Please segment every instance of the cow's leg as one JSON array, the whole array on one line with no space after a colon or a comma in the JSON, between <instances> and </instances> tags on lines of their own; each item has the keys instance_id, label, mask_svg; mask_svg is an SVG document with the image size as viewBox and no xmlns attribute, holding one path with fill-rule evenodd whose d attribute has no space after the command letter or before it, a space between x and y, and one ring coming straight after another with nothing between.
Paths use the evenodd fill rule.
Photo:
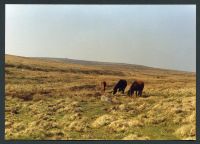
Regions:
<instances>
[{"instance_id":1,"label":"cow's leg","mask_svg":"<svg viewBox=\"0 0 200 144\"><path fill-rule=\"evenodd\" d=\"M122 94L124 94L124 90L126 89L123 89L122 92Z\"/></svg>"},{"instance_id":2,"label":"cow's leg","mask_svg":"<svg viewBox=\"0 0 200 144\"><path fill-rule=\"evenodd\" d=\"M140 96L142 96L142 89L140 92Z\"/></svg>"},{"instance_id":3,"label":"cow's leg","mask_svg":"<svg viewBox=\"0 0 200 144\"><path fill-rule=\"evenodd\" d=\"M131 97L133 93L132 90L129 90L129 96Z\"/></svg>"},{"instance_id":4,"label":"cow's leg","mask_svg":"<svg viewBox=\"0 0 200 144\"><path fill-rule=\"evenodd\" d=\"M136 97L138 97L140 93L137 89L136 93L137 91Z\"/></svg>"},{"instance_id":5,"label":"cow's leg","mask_svg":"<svg viewBox=\"0 0 200 144\"><path fill-rule=\"evenodd\" d=\"M116 89L116 94L119 90L120 89Z\"/></svg>"},{"instance_id":6,"label":"cow's leg","mask_svg":"<svg viewBox=\"0 0 200 144\"><path fill-rule=\"evenodd\" d=\"M131 91L131 97L133 95L134 97L134 90Z\"/></svg>"},{"instance_id":7,"label":"cow's leg","mask_svg":"<svg viewBox=\"0 0 200 144\"><path fill-rule=\"evenodd\" d=\"M120 88L122 89L120 90L123 95L124 93L124 89Z\"/></svg>"},{"instance_id":8,"label":"cow's leg","mask_svg":"<svg viewBox=\"0 0 200 144\"><path fill-rule=\"evenodd\" d=\"M138 91L138 96L140 96L141 91Z\"/></svg>"}]
</instances>

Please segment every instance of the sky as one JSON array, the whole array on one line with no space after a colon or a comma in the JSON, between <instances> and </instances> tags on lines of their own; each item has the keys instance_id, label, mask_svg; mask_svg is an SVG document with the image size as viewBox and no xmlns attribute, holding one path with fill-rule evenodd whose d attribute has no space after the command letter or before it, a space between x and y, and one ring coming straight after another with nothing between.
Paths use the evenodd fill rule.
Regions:
<instances>
[{"instance_id":1,"label":"sky","mask_svg":"<svg viewBox=\"0 0 200 144\"><path fill-rule=\"evenodd\" d=\"M31 57L46 57L67 58L83 60L99 61L106 62L116 62L142 65L161 68L196 72L196 5L18 5L8 4L6 5L5 36L6 40L5 53L15 55Z\"/></svg>"}]
</instances>

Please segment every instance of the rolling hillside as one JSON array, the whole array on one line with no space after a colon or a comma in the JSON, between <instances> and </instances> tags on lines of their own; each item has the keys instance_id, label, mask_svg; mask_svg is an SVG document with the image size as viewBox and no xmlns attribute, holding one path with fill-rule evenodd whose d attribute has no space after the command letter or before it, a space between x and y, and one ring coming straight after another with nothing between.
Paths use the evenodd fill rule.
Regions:
<instances>
[{"instance_id":1,"label":"rolling hillside","mask_svg":"<svg viewBox=\"0 0 200 144\"><path fill-rule=\"evenodd\" d=\"M34 58L5 55L5 139L30 139L34 140L38 139L47 140L75 140L79 139L88 140L181 140L192 140L196 139L196 73L160 69L136 65L94 62L76 60L52 58ZM126 93L132 82L136 79L142 79L145 83L143 96L139 97L130 97L125 94L119 93L113 96L111 92L114 86L119 79L126 79L128 83ZM105 92L103 92L100 85L101 81L105 81L109 84Z\"/></svg>"}]
</instances>

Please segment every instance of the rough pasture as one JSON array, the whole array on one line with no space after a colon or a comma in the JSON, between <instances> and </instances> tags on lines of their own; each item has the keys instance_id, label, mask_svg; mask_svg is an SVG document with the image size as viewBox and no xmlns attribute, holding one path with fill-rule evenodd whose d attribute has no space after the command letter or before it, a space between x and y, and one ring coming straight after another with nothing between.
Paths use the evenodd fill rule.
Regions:
<instances>
[{"instance_id":1,"label":"rough pasture","mask_svg":"<svg viewBox=\"0 0 200 144\"><path fill-rule=\"evenodd\" d=\"M50 60L44 60L6 55L5 80L5 139L21 139L68 140L75 140L79 139L96 140L102 139L113 140L164 140L181 140L187 140L196 139L196 82L196 74L184 72L165 70L133 65L132 66L111 64L107 65L88 65L74 64L67 62L61 62ZM123 78L127 80L127 86L124 92L127 92L131 85L134 79L142 79L146 84L141 97L130 97L125 94L118 93L114 96L110 93L118 80ZM106 81L107 85L104 93L99 85L102 81Z\"/></svg>"}]
</instances>

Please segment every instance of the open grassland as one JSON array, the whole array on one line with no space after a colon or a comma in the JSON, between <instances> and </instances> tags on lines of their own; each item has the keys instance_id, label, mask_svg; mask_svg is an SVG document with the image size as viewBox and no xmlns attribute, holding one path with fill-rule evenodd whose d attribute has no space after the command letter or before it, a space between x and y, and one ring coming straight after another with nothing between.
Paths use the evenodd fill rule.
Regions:
<instances>
[{"instance_id":1,"label":"open grassland","mask_svg":"<svg viewBox=\"0 0 200 144\"><path fill-rule=\"evenodd\" d=\"M111 140L177 140L177 139L192 140L196 139L196 74L184 72L165 70L133 65L133 66L115 64L103 65L85 65L63 62L20 57L6 55L5 64L5 139L30 139L34 140L39 139L75 140L79 139L86 140L102 139ZM138 98L133 97L129 97L125 94L118 94L114 96L110 93L114 85L120 79L126 79L128 84L126 92L134 79L140 79L145 82L145 86L143 96ZM101 89L100 85L101 81L106 81L108 84L105 94Z\"/></svg>"}]
</instances>

